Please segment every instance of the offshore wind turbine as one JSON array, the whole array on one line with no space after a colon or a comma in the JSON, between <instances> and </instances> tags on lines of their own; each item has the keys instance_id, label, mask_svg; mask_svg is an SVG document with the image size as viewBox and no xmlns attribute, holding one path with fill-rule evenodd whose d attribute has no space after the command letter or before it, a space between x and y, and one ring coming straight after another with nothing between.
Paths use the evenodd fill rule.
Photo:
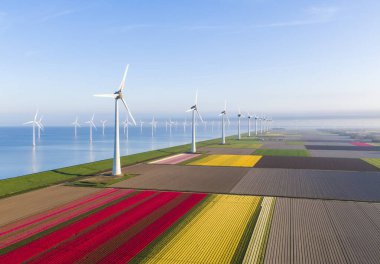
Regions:
<instances>
[{"instance_id":1,"label":"offshore wind turbine","mask_svg":"<svg viewBox=\"0 0 380 264\"><path fill-rule=\"evenodd\" d=\"M86 121L85 123L89 124L90 134L90 141L91 143L93 139L92 134L92 128L95 128L96 130L96 127L94 123L94 113L91 119L91 120Z\"/></svg>"},{"instance_id":2,"label":"offshore wind turbine","mask_svg":"<svg viewBox=\"0 0 380 264\"><path fill-rule=\"evenodd\" d=\"M136 123L133 117L125 100L124 99L123 91L125 87L125 83L129 65L127 65L120 85L118 90L112 94L108 94L94 95L98 97L102 97L113 98L115 101L115 125L114 148L114 155L113 166L112 175L121 175L120 151L120 141L119 132L120 128L119 121L119 113L118 104L119 100L121 100L126 109L127 112L134 124L136 124Z\"/></svg>"},{"instance_id":3,"label":"offshore wind turbine","mask_svg":"<svg viewBox=\"0 0 380 264\"><path fill-rule=\"evenodd\" d=\"M238 118L238 140L242 139L241 138L241 117L243 117L241 113L240 109L239 107L239 111L237 116Z\"/></svg>"},{"instance_id":4,"label":"offshore wind turbine","mask_svg":"<svg viewBox=\"0 0 380 264\"><path fill-rule=\"evenodd\" d=\"M186 117L183 123L183 132L186 133L186 129L187 123Z\"/></svg>"},{"instance_id":5,"label":"offshore wind turbine","mask_svg":"<svg viewBox=\"0 0 380 264\"><path fill-rule=\"evenodd\" d=\"M140 134L142 134L142 131L144 122L140 120Z\"/></svg>"},{"instance_id":6,"label":"offshore wind turbine","mask_svg":"<svg viewBox=\"0 0 380 264\"><path fill-rule=\"evenodd\" d=\"M72 124L74 127L74 134L76 138L77 136L77 127L81 127L78 121L78 117L76 117L76 119Z\"/></svg>"},{"instance_id":7,"label":"offshore wind turbine","mask_svg":"<svg viewBox=\"0 0 380 264\"><path fill-rule=\"evenodd\" d=\"M198 110L198 91L196 91L195 102L195 104L189 108L186 112L192 112L192 138L191 151L192 153L196 153L196 119L195 115L196 113L198 117L203 123L203 120Z\"/></svg>"},{"instance_id":8,"label":"offshore wind turbine","mask_svg":"<svg viewBox=\"0 0 380 264\"><path fill-rule=\"evenodd\" d=\"M37 120L38 113L39 111L37 110L33 120L31 121L29 121L23 124L24 125L32 124L33 129L33 133L32 146L34 147L36 144L36 126L39 127L40 127L40 125Z\"/></svg>"},{"instance_id":9,"label":"offshore wind turbine","mask_svg":"<svg viewBox=\"0 0 380 264\"><path fill-rule=\"evenodd\" d=\"M151 126L151 130L152 138L154 135L154 131L156 127L157 123L155 120L155 119L154 115L151 122L150 121Z\"/></svg>"},{"instance_id":10,"label":"offshore wind turbine","mask_svg":"<svg viewBox=\"0 0 380 264\"><path fill-rule=\"evenodd\" d=\"M42 130L43 132L44 128L44 127L42 123L43 116L41 116L39 120L36 122L40 125L36 126L38 127L38 139L40 139L41 131Z\"/></svg>"},{"instance_id":11,"label":"offshore wind turbine","mask_svg":"<svg viewBox=\"0 0 380 264\"><path fill-rule=\"evenodd\" d=\"M226 100L225 102L224 108L223 111L218 115L221 116L222 130L222 137L221 144L225 145L225 118L226 116L229 124L229 120L227 116L226 107Z\"/></svg>"},{"instance_id":12,"label":"offshore wind turbine","mask_svg":"<svg viewBox=\"0 0 380 264\"><path fill-rule=\"evenodd\" d=\"M105 133L105 122L106 124L107 120L101 120L102 126L102 133L103 137Z\"/></svg>"}]
</instances>

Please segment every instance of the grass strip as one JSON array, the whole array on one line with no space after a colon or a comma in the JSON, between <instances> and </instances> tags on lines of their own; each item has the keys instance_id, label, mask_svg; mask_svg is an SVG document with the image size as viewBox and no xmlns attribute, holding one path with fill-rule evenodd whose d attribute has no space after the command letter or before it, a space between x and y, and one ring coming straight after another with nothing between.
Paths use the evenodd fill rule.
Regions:
<instances>
[{"instance_id":1,"label":"grass strip","mask_svg":"<svg viewBox=\"0 0 380 264\"><path fill-rule=\"evenodd\" d=\"M307 150L299 149L258 149L252 153L256 155L269 156L291 156L306 157L310 156L308 151Z\"/></svg>"},{"instance_id":2,"label":"grass strip","mask_svg":"<svg viewBox=\"0 0 380 264\"><path fill-rule=\"evenodd\" d=\"M378 168L380 168L380 158L365 158L361 159L368 163Z\"/></svg>"}]
</instances>

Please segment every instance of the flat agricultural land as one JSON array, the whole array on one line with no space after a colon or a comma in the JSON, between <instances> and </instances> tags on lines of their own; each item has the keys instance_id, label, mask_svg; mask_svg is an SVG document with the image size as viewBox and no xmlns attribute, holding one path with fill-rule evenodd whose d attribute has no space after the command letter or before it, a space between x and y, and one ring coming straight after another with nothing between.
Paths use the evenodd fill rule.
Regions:
<instances>
[{"instance_id":1,"label":"flat agricultural land","mask_svg":"<svg viewBox=\"0 0 380 264\"><path fill-rule=\"evenodd\" d=\"M309 156L309 154L307 150L301 149L257 149L253 154L257 155L268 156L296 156L305 157Z\"/></svg>"},{"instance_id":2,"label":"flat agricultural land","mask_svg":"<svg viewBox=\"0 0 380 264\"><path fill-rule=\"evenodd\" d=\"M207 154L221 154L240 155L250 155L255 150L251 148L227 148L217 147L219 148L211 147L204 147L199 149L200 152L203 152Z\"/></svg>"},{"instance_id":3,"label":"flat agricultural land","mask_svg":"<svg viewBox=\"0 0 380 264\"><path fill-rule=\"evenodd\" d=\"M45 211L1 227L0 250L0 263L21 263L27 261L38 263L52 260L56 263L71 263L75 262L88 263L185 263L193 262L202 263L240 263L247 258L257 263L263 257L269 233L275 199L252 196L228 195L196 193L121 190L110 188L102 191L98 194L78 199L64 206Z\"/></svg>"},{"instance_id":4,"label":"flat agricultural land","mask_svg":"<svg viewBox=\"0 0 380 264\"><path fill-rule=\"evenodd\" d=\"M189 191L215 193L228 193L243 177L249 170L248 168L239 167L218 167L196 166L166 165L140 164L128 168L128 172L134 174L138 174L137 176L125 181L114 184L112 187L147 189L168 190Z\"/></svg>"},{"instance_id":5,"label":"flat agricultural land","mask_svg":"<svg viewBox=\"0 0 380 264\"><path fill-rule=\"evenodd\" d=\"M268 156L263 156L260 160L255 166L257 168L277 168L300 169L323 170L331 170L354 171L380 171L378 168L360 159L334 158L310 157L302 157Z\"/></svg>"},{"instance_id":6,"label":"flat agricultural land","mask_svg":"<svg viewBox=\"0 0 380 264\"><path fill-rule=\"evenodd\" d=\"M1 226L36 213L55 207L62 205L66 203L93 193L96 193L100 191L99 189L89 188L72 187L59 185L57 185L38 190L37 190L15 196L0 199L0 226Z\"/></svg>"},{"instance_id":7,"label":"flat agricultural land","mask_svg":"<svg viewBox=\"0 0 380 264\"><path fill-rule=\"evenodd\" d=\"M187 165L208 166L217 166L238 167L253 167L262 157L263 156L255 155L218 155L214 154L212 155L208 155L200 159L193 162L191 162Z\"/></svg>"},{"instance_id":8,"label":"flat agricultural land","mask_svg":"<svg viewBox=\"0 0 380 264\"><path fill-rule=\"evenodd\" d=\"M237 194L274 196L281 197L296 197L320 199L352 200L361 201L373 201L380 202L380 172L364 172L338 171L330 170L330 171L294 169L253 168L242 178L230 192Z\"/></svg>"},{"instance_id":9,"label":"flat agricultural land","mask_svg":"<svg viewBox=\"0 0 380 264\"><path fill-rule=\"evenodd\" d=\"M334 150L353 151L380 151L380 146L343 146L325 145L305 145L305 147L309 150Z\"/></svg>"},{"instance_id":10,"label":"flat agricultural land","mask_svg":"<svg viewBox=\"0 0 380 264\"><path fill-rule=\"evenodd\" d=\"M187 145L128 156L122 159L124 176L108 184L96 186L102 188L54 186L6 198L0 199L0 263L44 262L65 263L290 263L379 263L380 253L380 151L358 139L323 131L288 132L282 131L277 135L273 133L238 140L234 137L228 137L226 145L219 145L219 139L198 143L199 154L189 154ZM51 171L8 181L0 181L0 196L31 189L78 177L89 181L104 180L111 164L109 160ZM304 157L309 154L323 157ZM49 175L53 178L42 178Z\"/></svg>"},{"instance_id":11,"label":"flat agricultural land","mask_svg":"<svg viewBox=\"0 0 380 264\"><path fill-rule=\"evenodd\" d=\"M338 150L308 150L308 153L309 151L311 157L322 157L341 158L380 158L380 152L378 151L366 151Z\"/></svg>"},{"instance_id":12,"label":"flat agricultural land","mask_svg":"<svg viewBox=\"0 0 380 264\"><path fill-rule=\"evenodd\" d=\"M380 258L380 204L373 203L350 202L281 198L277 198L264 263L281 263L288 264L300 263L377 263Z\"/></svg>"}]
</instances>

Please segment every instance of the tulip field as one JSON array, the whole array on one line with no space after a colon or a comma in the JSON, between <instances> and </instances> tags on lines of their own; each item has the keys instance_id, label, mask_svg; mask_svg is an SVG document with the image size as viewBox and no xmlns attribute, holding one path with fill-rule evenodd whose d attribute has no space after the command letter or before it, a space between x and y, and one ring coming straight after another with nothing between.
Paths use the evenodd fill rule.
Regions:
<instances>
[{"instance_id":1,"label":"tulip field","mask_svg":"<svg viewBox=\"0 0 380 264\"><path fill-rule=\"evenodd\" d=\"M0 250L0 263L21 263L27 261L31 263L77 263L125 263L129 262L142 263L162 263L194 261L198 263L219 263L242 262L252 243L252 238L260 236L260 242L254 248L263 248L260 243L266 243L266 239L262 238L269 219L267 205L261 210L262 198L255 196L227 195L177 192L163 192L148 190L132 190L109 188L59 207L51 209L1 227ZM263 205L269 204L265 199Z\"/></svg>"},{"instance_id":2,"label":"tulip field","mask_svg":"<svg viewBox=\"0 0 380 264\"><path fill-rule=\"evenodd\" d=\"M200 159L189 163L189 165L208 166L218 166L239 167L251 167L255 166L258 161L262 158L262 156L256 155L222 155L215 154L211 155L208 155L203 158Z\"/></svg>"}]
</instances>

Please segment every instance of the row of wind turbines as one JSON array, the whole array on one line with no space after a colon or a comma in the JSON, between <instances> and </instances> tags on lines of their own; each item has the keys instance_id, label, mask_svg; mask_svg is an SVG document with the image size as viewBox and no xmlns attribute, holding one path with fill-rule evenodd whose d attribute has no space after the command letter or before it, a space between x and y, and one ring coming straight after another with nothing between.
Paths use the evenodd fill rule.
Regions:
<instances>
[{"instance_id":1,"label":"row of wind turbines","mask_svg":"<svg viewBox=\"0 0 380 264\"><path fill-rule=\"evenodd\" d=\"M122 175L120 159L120 125L119 104L121 103L127 114L127 119L122 123L124 127L124 133L128 137L128 129L129 125L138 126L128 106L124 96L125 84L129 66L127 65L124 72L123 77L118 90L113 93L107 94L97 94L93 96L97 97L110 98L114 100L114 150L112 176ZM255 119L255 135L261 134L269 131L271 128L272 119L252 115L247 112L248 126L248 136L251 137L251 119ZM205 123L198 109L198 90L195 96L195 103L185 112L192 112L192 139L190 153L196 153L196 136L197 118L201 123ZM31 124L33 128L33 146L36 146L36 129L38 129L38 137L40 137L40 132L44 127L42 123L42 117L38 118L38 110L33 120L23 124L27 125ZM230 123L230 122L227 112L227 102L225 102L223 110L218 114L221 118L222 132L221 144L226 144L226 140L225 125ZM93 115L91 119L85 122L89 126L90 132L90 141L92 141L93 129L96 129ZM238 118L238 139L241 140L241 118L244 117L239 109ZM153 135L158 123L154 116L150 123L153 137ZM77 128L81 127L78 118L73 123L75 136L77 136ZM165 122L166 130L169 126L170 132L173 124L177 125L177 123L170 120ZM107 120L102 120L103 135ZM140 121L140 130L145 122ZM184 125L184 129L187 124L185 119Z\"/></svg>"}]
</instances>

